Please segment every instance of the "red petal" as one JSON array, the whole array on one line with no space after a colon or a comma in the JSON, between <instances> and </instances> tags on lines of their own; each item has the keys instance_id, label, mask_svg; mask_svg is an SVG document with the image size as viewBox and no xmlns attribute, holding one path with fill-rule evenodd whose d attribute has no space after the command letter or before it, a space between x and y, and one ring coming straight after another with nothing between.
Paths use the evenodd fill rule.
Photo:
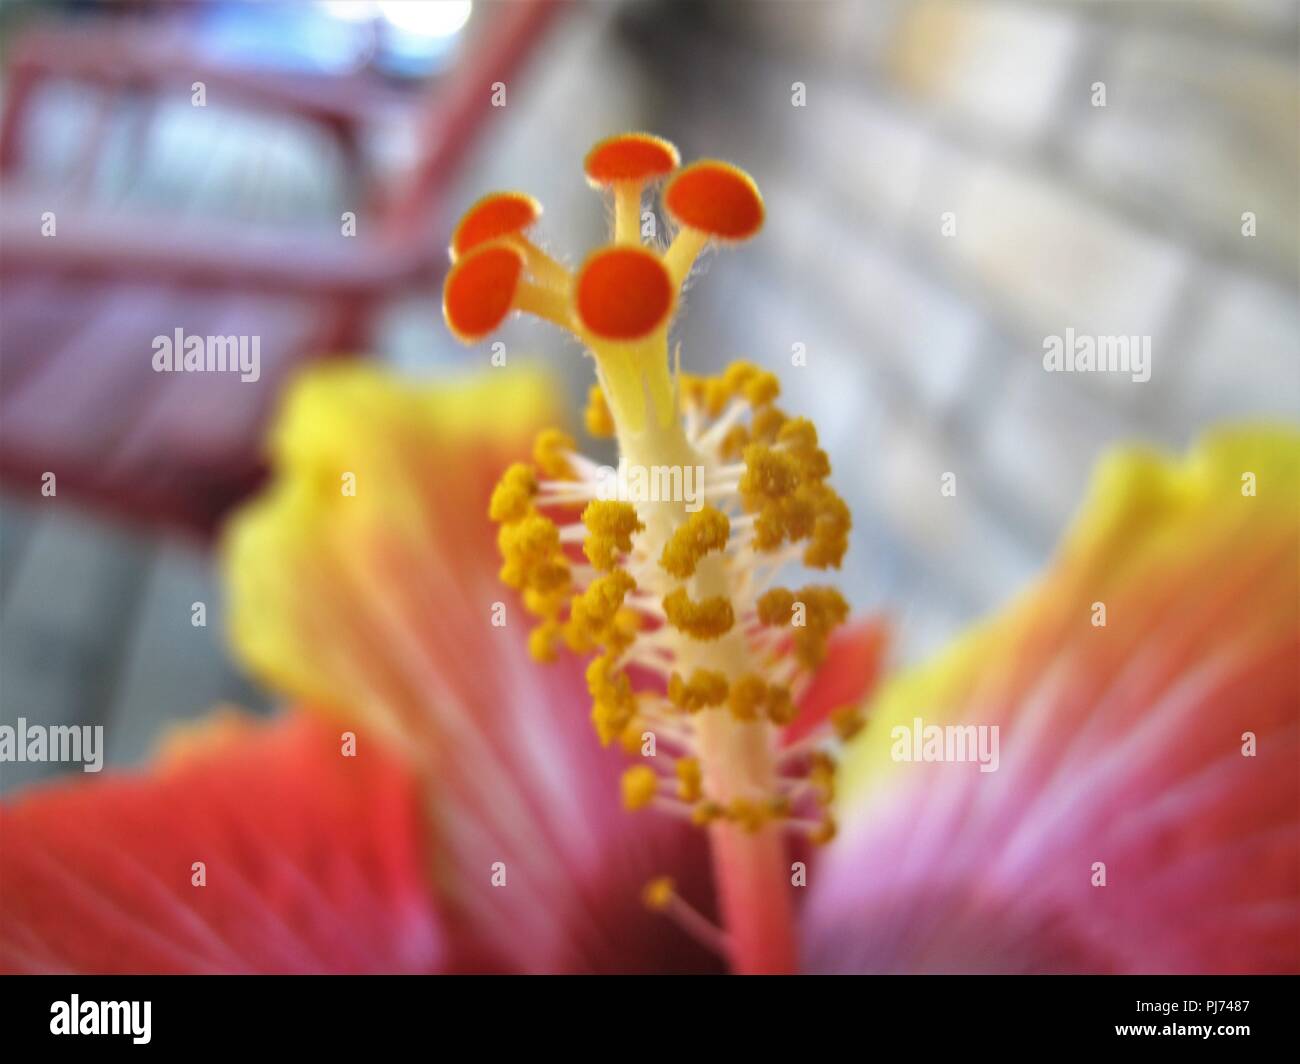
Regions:
<instances>
[{"instance_id":1,"label":"red petal","mask_svg":"<svg viewBox=\"0 0 1300 1064\"><path fill-rule=\"evenodd\" d=\"M864 617L836 630L829 643L827 657L800 700L799 714L783 733L783 744L789 746L805 737L827 721L833 711L845 706L861 704L870 693L879 678L887 642L887 631L882 620Z\"/></svg>"},{"instance_id":2,"label":"red petal","mask_svg":"<svg viewBox=\"0 0 1300 1064\"><path fill-rule=\"evenodd\" d=\"M242 726L240 734L148 774L86 778L36 791L0 808L0 966L3 972L159 973L417 972L437 969L444 951L428 892L418 789L410 776L362 735L355 757L341 757L340 731L304 714L270 724ZM192 885L194 862L204 863L206 886Z\"/></svg>"}]
</instances>

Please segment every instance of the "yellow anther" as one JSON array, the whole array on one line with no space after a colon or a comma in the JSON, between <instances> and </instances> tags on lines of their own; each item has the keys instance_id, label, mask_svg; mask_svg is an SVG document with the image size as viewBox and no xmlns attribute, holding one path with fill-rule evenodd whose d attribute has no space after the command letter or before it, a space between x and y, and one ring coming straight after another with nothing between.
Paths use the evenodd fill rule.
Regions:
<instances>
[{"instance_id":1,"label":"yellow anther","mask_svg":"<svg viewBox=\"0 0 1300 1064\"><path fill-rule=\"evenodd\" d=\"M837 832L837 826L835 820L830 814L825 814L817 826L809 832L809 837L812 842L819 845L823 845L832 841Z\"/></svg>"},{"instance_id":2,"label":"yellow anther","mask_svg":"<svg viewBox=\"0 0 1300 1064\"><path fill-rule=\"evenodd\" d=\"M731 396L739 395L749 381L761 372L753 363L745 360L735 360L728 365L721 376L722 385Z\"/></svg>"},{"instance_id":3,"label":"yellow anther","mask_svg":"<svg viewBox=\"0 0 1300 1064\"><path fill-rule=\"evenodd\" d=\"M692 809L691 818L692 824L697 827L704 827L722 818L725 814L725 810L716 801L704 800L697 803Z\"/></svg>"},{"instance_id":4,"label":"yellow anther","mask_svg":"<svg viewBox=\"0 0 1300 1064\"><path fill-rule=\"evenodd\" d=\"M548 428L539 433L534 442L533 459L542 472L553 479L566 480L576 478L568 457L576 450L575 440L557 428Z\"/></svg>"},{"instance_id":5,"label":"yellow anther","mask_svg":"<svg viewBox=\"0 0 1300 1064\"><path fill-rule=\"evenodd\" d=\"M592 501L584 510L582 519L589 532L584 543L584 552L595 568L607 571L615 567L618 553L626 553L632 549L631 537L634 533L644 530L645 526L638 518L635 508L631 503L615 501Z\"/></svg>"},{"instance_id":6,"label":"yellow anther","mask_svg":"<svg viewBox=\"0 0 1300 1064\"><path fill-rule=\"evenodd\" d=\"M613 626L627 593L635 588L635 582L631 576L621 569L594 579L583 592L575 597L571 606L570 623L577 632L598 643L603 642L610 637Z\"/></svg>"},{"instance_id":7,"label":"yellow anther","mask_svg":"<svg viewBox=\"0 0 1300 1064\"><path fill-rule=\"evenodd\" d=\"M777 587L769 590L759 597L756 604L757 613L761 623L767 626L779 626L792 624L793 609L796 598L795 593L788 589Z\"/></svg>"},{"instance_id":8,"label":"yellow anther","mask_svg":"<svg viewBox=\"0 0 1300 1064\"><path fill-rule=\"evenodd\" d=\"M848 545L848 533L851 528L851 515L847 506L834 490L823 484L817 484L814 496L817 509L811 540L804 553L803 560L806 565L816 568L839 567Z\"/></svg>"},{"instance_id":9,"label":"yellow anther","mask_svg":"<svg viewBox=\"0 0 1300 1064\"><path fill-rule=\"evenodd\" d=\"M652 911L659 912L665 910L672 902L676 896L675 883L671 877L664 876L653 879L644 886L642 893L642 901L646 908Z\"/></svg>"},{"instance_id":10,"label":"yellow anther","mask_svg":"<svg viewBox=\"0 0 1300 1064\"><path fill-rule=\"evenodd\" d=\"M636 700L631 688L630 680L625 673L615 670L612 658L606 654L593 660L588 667L586 674L589 691L594 700L591 715L602 745L607 746L623 732L636 714Z\"/></svg>"},{"instance_id":11,"label":"yellow anther","mask_svg":"<svg viewBox=\"0 0 1300 1064\"><path fill-rule=\"evenodd\" d=\"M709 416L716 417L722 413L733 394L723 379L714 377L705 379L703 389L703 407Z\"/></svg>"},{"instance_id":12,"label":"yellow anther","mask_svg":"<svg viewBox=\"0 0 1300 1064\"><path fill-rule=\"evenodd\" d=\"M591 633L584 626L575 623L571 617L562 627L562 636L565 646L576 655L585 655L597 649L597 645Z\"/></svg>"},{"instance_id":13,"label":"yellow anther","mask_svg":"<svg viewBox=\"0 0 1300 1064\"><path fill-rule=\"evenodd\" d=\"M631 534L645 527L639 520L635 508L631 503L618 501L592 501L585 509L582 516L583 522L591 533L631 538ZM630 549L630 545L621 549Z\"/></svg>"},{"instance_id":14,"label":"yellow anther","mask_svg":"<svg viewBox=\"0 0 1300 1064\"><path fill-rule=\"evenodd\" d=\"M593 701L590 717L602 746L608 747L611 743L620 738L630 718L619 704L598 700Z\"/></svg>"},{"instance_id":15,"label":"yellow anther","mask_svg":"<svg viewBox=\"0 0 1300 1064\"><path fill-rule=\"evenodd\" d=\"M797 592L797 598L806 604L808 625L826 631L847 619L849 612L848 604L837 588L827 585L806 585Z\"/></svg>"},{"instance_id":16,"label":"yellow anther","mask_svg":"<svg viewBox=\"0 0 1300 1064\"><path fill-rule=\"evenodd\" d=\"M631 719L623 728L618 738L619 743L624 752L630 754L636 754L640 752L644 742L643 736L647 730L646 720L638 716Z\"/></svg>"},{"instance_id":17,"label":"yellow anther","mask_svg":"<svg viewBox=\"0 0 1300 1064\"><path fill-rule=\"evenodd\" d=\"M557 591L568 587L570 579L570 570L565 562L558 556L548 561L537 565L528 574L525 579L527 585L542 592ZM503 582L509 584L509 581L503 578Z\"/></svg>"},{"instance_id":18,"label":"yellow anther","mask_svg":"<svg viewBox=\"0 0 1300 1064\"><path fill-rule=\"evenodd\" d=\"M537 491L537 482L534 469L525 463L515 463L508 467L493 491L489 507L490 520L499 523L512 523L522 519L531 511L533 499Z\"/></svg>"},{"instance_id":19,"label":"yellow anther","mask_svg":"<svg viewBox=\"0 0 1300 1064\"><path fill-rule=\"evenodd\" d=\"M584 411L584 425L590 435L597 438L613 438L616 433L616 426L603 392L599 385L592 385L589 390L587 404Z\"/></svg>"},{"instance_id":20,"label":"yellow anther","mask_svg":"<svg viewBox=\"0 0 1300 1064\"><path fill-rule=\"evenodd\" d=\"M731 800L726 809L726 818L735 823L743 830L750 833L754 833L761 829L768 820L767 811L763 804L744 797L738 797Z\"/></svg>"},{"instance_id":21,"label":"yellow anther","mask_svg":"<svg viewBox=\"0 0 1300 1064\"><path fill-rule=\"evenodd\" d=\"M534 588L526 588L523 592L523 600L525 607L531 614L546 619L557 619L563 608L568 605L570 587L565 584L546 591L540 591Z\"/></svg>"},{"instance_id":22,"label":"yellow anther","mask_svg":"<svg viewBox=\"0 0 1300 1064\"><path fill-rule=\"evenodd\" d=\"M549 619L531 629L528 642L529 653L533 659L541 663L550 663L555 661L557 656L557 646L561 637L561 626L554 620Z\"/></svg>"},{"instance_id":23,"label":"yellow anther","mask_svg":"<svg viewBox=\"0 0 1300 1064\"><path fill-rule=\"evenodd\" d=\"M793 496L780 501L780 509L786 537L792 542L807 538L813 533L816 519L821 502L831 490L821 483L801 484Z\"/></svg>"},{"instance_id":24,"label":"yellow anther","mask_svg":"<svg viewBox=\"0 0 1300 1064\"><path fill-rule=\"evenodd\" d=\"M786 542L810 540L803 554L804 563L815 568L839 567L847 547L852 515L843 501L824 481L831 471L827 454L818 447L815 427L805 418L788 419L771 405L756 412L751 424L752 443L744 449L745 472L738 485L745 510L758 515L754 525L752 543L757 551L771 551Z\"/></svg>"},{"instance_id":25,"label":"yellow anther","mask_svg":"<svg viewBox=\"0 0 1300 1064\"><path fill-rule=\"evenodd\" d=\"M684 588L678 588L663 598L662 604L669 623L674 627L695 639L703 641L714 640L726 634L734 624L734 612L731 602L723 596L713 596L697 602L692 601Z\"/></svg>"},{"instance_id":26,"label":"yellow anther","mask_svg":"<svg viewBox=\"0 0 1300 1064\"><path fill-rule=\"evenodd\" d=\"M796 628L794 642L796 654L800 662L805 668L814 669L820 666L825 657L829 635L836 626L844 622L849 614L849 606L837 589L827 586L810 585L800 589L796 594L796 600L804 604L804 627Z\"/></svg>"},{"instance_id":27,"label":"yellow anther","mask_svg":"<svg viewBox=\"0 0 1300 1064\"><path fill-rule=\"evenodd\" d=\"M775 442L778 437L779 432L786 420L786 415L778 408L772 405L768 405L756 410L751 419L751 428L753 439L758 442L771 443Z\"/></svg>"},{"instance_id":28,"label":"yellow anther","mask_svg":"<svg viewBox=\"0 0 1300 1064\"><path fill-rule=\"evenodd\" d=\"M751 721L756 719L767 698L767 686L761 678L753 674L746 674L735 681L731 686L728 697L728 708L735 719L743 721Z\"/></svg>"},{"instance_id":29,"label":"yellow anther","mask_svg":"<svg viewBox=\"0 0 1300 1064\"><path fill-rule=\"evenodd\" d=\"M726 515L713 506L705 505L698 511L689 515L687 519L676 528L663 549L659 563L666 572L679 579L686 579L692 576L700 559L711 551L718 551L725 548L730 534L730 523Z\"/></svg>"},{"instance_id":30,"label":"yellow anther","mask_svg":"<svg viewBox=\"0 0 1300 1064\"><path fill-rule=\"evenodd\" d=\"M765 707L767 718L774 724L778 726L785 726L792 722L797 714L797 707L793 701L789 688L783 685L774 684L769 686Z\"/></svg>"},{"instance_id":31,"label":"yellow anther","mask_svg":"<svg viewBox=\"0 0 1300 1064\"><path fill-rule=\"evenodd\" d=\"M621 779L622 798L624 807L633 811L641 809L649 805L656 795L658 783L658 775L649 767L642 764L625 769Z\"/></svg>"},{"instance_id":32,"label":"yellow anther","mask_svg":"<svg viewBox=\"0 0 1300 1064\"><path fill-rule=\"evenodd\" d=\"M791 802L789 796L777 794L768 798L765 803L765 813L768 819L782 819L789 816L791 811Z\"/></svg>"},{"instance_id":33,"label":"yellow anther","mask_svg":"<svg viewBox=\"0 0 1300 1064\"><path fill-rule=\"evenodd\" d=\"M684 801L693 803L701 799L702 789L702 769L698 759L691 757L679 759L675 767L675 772L678 781L677 796Z\"/></svg>"},{"instance_id":34,"label":"yellow anther","mask_svg":"<svg viewBox=\"0 0 1300 1064\"><path fill-rule=\"evenodd\" d=\"M822 805L828 804L833 800L835 793L836 763L829 753L818 751L812 757L807 777L813 786L816 799Z\"/></svg>"},{"instance_id":35,"label":"yellow anther","mask_svg":"<svg viewBox=\"0 0 1300 1064\"><path fill-rule=\"evenodd\" d=\"M540 592L554 591L566 585L569 579L569 569L560 550L558 529L551 520L537 513L533 513L514 523L503 525L498 534L498 543L504 562L500 575L503 582L516 589L530 588Z\"/></svg>"},{"instance_id":36,"label":"yellow anther","mask_svg":"<svg viewBox=\"0 0 1300 1064\"><path fill-rule=\"evenodd\" d=\"M749 362L741 360L731 363L723 373L722 384L729 398L742 397L755 407L763 406L770 403L780 395L780 384L778 378L770 372L761 369Z\"/></svg>"},{"instance_id":37,"label":"yellow anther","mask_svg":"<svg viewBox=\"0 0 1300 1064\"><path fill-rule=\"evenodd\" d=\"M746 448L744 455L746 470L739 483L739 490L748 510L760 509L765 501L782 498L792 493L799 483L799 468L792 458L761 443L755 443Z\"/></svg>"},{"instance_id":38,"label":"yellow anther","mask_svg":"<svg viewBox=\"0 0 1300 1064\"><path fill-rule=\"evenodd\" d=\"M841 741L847 741L860 732L865 722L861 713L855 706L844 706L830 713L830 721L834 730Z\"/></svg>"},{"instance_id":39,"label":"yellow anther","mask_svg":"<svg viewBox=\"0 0 1300 1064\"><path fill-rule=\"evenodd\" d=\"M677 383L680 402L683 408L697 408L703 406L705 399L705 379L697 375L682 372L677 375Z\"/></svg>"},{"instance_id":40,"label":"yellow anther","mask_svg":"<svg viewBox=\"0 0 1300 1064\"><path fill-rule=\"evenodd\" d=\"M541 514L533 513L516 523L502 527L498 533L498 544L507 559L514 557L533 560L548 560L559 548L559 534L555 523Z\"/></svg>"},{"instance_id":41,"label":"yellow anther","mask_svg":"<svg viewBox=\"0 0 1300 1064\"><path fill-rule=\"evenodd\" d=\"M594 659L589 663L585 672L589 693L598 698L606 696L626 678L622 673L614 669L614 658L610 655L603 655Z\"/></svg>"},{"instance_id":42,"label":"yellow anther","mask_svg":"<svg viewBox=\"0 0 1300 1064\"><path fill-rule=\"evenodd\" d=\"M807 418L796 418L786 421L781 427L777 436L778 444L797 464L804 482L819 481L830 475L831 470L828 455L819 448L816 428Z\"/></svg>"},{"instance_id":43,"label":"yellow anther","mask_svg":"<svg viewBox=\"0 0 1300 1064\"><path fill-rule=\"evenodd\" d=\"M620 653L634 641L641 624L641 616L634 610L625 606L616 612L612 626L605 633L606 647L613 652Z\"/></svg>"},{"instance_id":44,"label":"yellow anther","mask_svg":"<svg viewBox=\"0 0 1300 1064\"><path fill-rule=\"evenodd\" d=\"M759 371L746 382L742 390L745 399L754 407L764 406L774 401L780 395L780 385L779 380L773 373L766 371Z\"/></svg>"},{"instance_id":45,"label":"yellow anther","mask_svg":"<svg viewBox=\"0 0 1300 1064\"><path fill-rule=\"evenodd\" d=\"M753 527L753 539L752 544L755 550L762 551L774 550L786 540L786 522L781 506L776 503L769 503L763 507Z\"/></svg>"},{"instance_id":46,"label":"yellow anther","mask_svg":"<svg viewBox=\"0 0 1300 1064\"><path fill-rule=\"evenodd\" d=\"M793 451L809 451L817 448L819 443L815 425L808 419L801 416L783 421L777 434L778 441Z\"/></svg>"},{"instance_id":47,"label":"yellow anther","mask_svg":"<svg viewBox=\"0 0 1300 1064\"><path fill-rule=\"evenodd\" d=\"M771 550L787 540L793 542L806 539L813 535L819 514L833 504L832 499L839 500L830 489L820 482L801 483L793 494L780 498L761 502L761 510L754 529L756 549ZM847 524L842 531L845 547L847 547ZM827 526L826 533L832 532L831 526Z\"/></svg>"},{"instance_id":48,"label":"yellow anther","mask_svg":"<svg viewBox=\"0 0 1300 1064\"><path fill-rule=\"evenodd\" d=\"M698 668L692 672L689 681L684 681L680 675L674 672L670 677L668 688L668 698L673 705L689 713L694 713L708 707L721 705L727 697L728 685L724 673Z\"/></svg>"},{"instance_id":49,"label":"yellow anther","mask_svg":"<svg viewBox=\"0 0 1300 1064\"><path fill-rule=\"evenodd\" d=\"M726 460L735 460L741 457L745 449L752 441L749 429L739 424L731 427L724 436L718 446L719 455Z\"/></svg>"},{"instance_id":50,"label":"yellow anther","mask_svg":"<svg viewBox=\"0 0 1300 1064\"><path fill-rule=\"evenodd\" d=\"M769 626L793 625L795 649L801 664L808 668L816 668L824 660L828 635L834 627L847 619L850 607L834 587L810 585L796 592L783 588L772 588L757 599L756 611L761 622Z\"/></svg>"}]
</instances>

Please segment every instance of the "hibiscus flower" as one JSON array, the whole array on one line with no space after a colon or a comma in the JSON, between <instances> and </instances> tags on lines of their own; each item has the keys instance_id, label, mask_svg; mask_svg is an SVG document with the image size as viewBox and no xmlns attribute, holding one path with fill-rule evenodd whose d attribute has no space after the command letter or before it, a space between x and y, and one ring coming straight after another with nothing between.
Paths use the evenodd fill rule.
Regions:
<instances>
[{"instance_id":1,"label":"hibiscus flower","mask_svg":"<svg viewBox=\"0 0 1300 1064\"><path fill-rule=\"evenodd\" d=\"M1300 547L1300 436L1288 429L1240 428L1210 434L1181 462L1143 450L1118 451L1102 467L1076 525L1036 588L932 662L891 678L870 698L884 643L879 623L847 620L846 602L831 584L780 585L791 565L837 569L850 524L811 423L778 407L779 381L743 362L708 380L677 372L667 341L681 285L704 246L746 239L762 225L763 203L748 175L712 160L681 168L673 147L635 134L603 142L587 157L587 177L614 197L613 239L571 272L527 237L541 209L518 192L487 196L457 227L443 304L452 332L469 341L488 335L514 309L538 314L580 337L599 375L584 420L590 433L616 436L626 470L678 470L677 490L652 499L578 452L546 377L511 366L458 384L416 388L372 367L335 365L310 371L293 386L271 442L275 480L230 526L224 546L235 648L295 709L269 725L225 717L172 739L150 771L36 789L0 807L0 968L9 971L1180 971L1296 970L1300 837L1297 551ZM997 760L916 760L927 727L955 736L998 735ZM666 249L643 246L638 223L645 186L658 180L678 234Z\"/></svg>"}]
</instances>

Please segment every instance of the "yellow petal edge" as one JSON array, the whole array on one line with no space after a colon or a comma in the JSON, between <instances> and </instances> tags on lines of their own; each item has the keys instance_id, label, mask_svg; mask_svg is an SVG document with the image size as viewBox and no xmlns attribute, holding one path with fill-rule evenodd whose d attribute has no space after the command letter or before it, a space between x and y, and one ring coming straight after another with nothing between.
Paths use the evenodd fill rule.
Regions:
<instances>
[{"instance_id":1,"label":"yellow petal edge","mask_svg":"<svg viewBox=\"0 0 1300 1064\"><path fill-rule=\"evenodd\" d=\"M472 463L491 463L490 478L502 454L518 441L523 447L539 425L561 420L562 405L549 374L525 365L482 371L427 384L363 362L337 362L311 368L289 387L269 437L271 482L232 517L222 537L221 558L228 598L229 634L235 653L258 679L280 692L326 708L356 710L318 663L322 653L322 633L311 631L313 596L332 594L349 578L348 567L379 536L415 537L420 550L439 550L437 521L482 520L485 530L484 556L494 551L485 514L447 513L427 505L430 493L437 493L441 471ZM344 475L352 474L355 494L344 494Z\"/></svg>"},{"instance_id":2,"label":"yellow petal edge","mask_svg":"<svg viewBox=\"0 0 1300 1064\"><path fill-rule=\"evenodd\" d=\"M1002 611L963 635L931 661L899 673L881 688L868 707L868 726L845 751L840 794L851 802L887 780L898 767L890 758L890 730L919 716L929 723L952 719L954 709L976 705L984 692L995 690L1017 664L1017 655L1048 620L1058 620L1068 612L1086 626L1090 603L1132 580L1140 580L1155 567L1191 573L1209 557L1230 569L1237 559L1247 556L1253 543L1283 537L1291 540L1292 574L1300 592L1300 431L1288 426L1248 425L1218 428L1206 434L1181 460L1144 446L1120 447L1100 459L1085 501L1043 577ZM1248 474L1253 475L1255 495L1245 494ZM1227 544L1217 551L1205 544Z\"/></svg>"}]
</instances>

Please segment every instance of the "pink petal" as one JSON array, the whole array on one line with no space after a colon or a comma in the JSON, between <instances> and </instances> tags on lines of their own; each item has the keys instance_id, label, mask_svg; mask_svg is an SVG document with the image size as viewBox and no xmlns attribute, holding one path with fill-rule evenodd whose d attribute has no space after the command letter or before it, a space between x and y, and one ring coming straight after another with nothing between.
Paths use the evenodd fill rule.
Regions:
<instances>
[{"instance_id":1,"label":"pink petal","mask_svg":"<svg viewBox=\"0 0 1300 1064\"><path fill-rule=\"evenodd\" d=\"M1256 432L1213 438L1185 467L1169 470L1143 456L1111 463L1090 513L1042 584L1014 609L964 640L934 664L886 688L848 762L847 826L810 883L804 959L816 971L1274 972L1300 970L1300 624L1297 601L1297 440L1294 433ZM894 762L890 730L918 717L928 724L999 724L1001 742L999 770L982 774L974 764ZM1241 493L1242 470L1255 472L1268 488L1255 498ZM1107 626L1090 623L1097 601L1107 604ZM1245 732L1255 735L1258 756L1242 756ZM1094 862L1105 863L1106 886L1093 886Z\"/></svg>"}]
</instances>

